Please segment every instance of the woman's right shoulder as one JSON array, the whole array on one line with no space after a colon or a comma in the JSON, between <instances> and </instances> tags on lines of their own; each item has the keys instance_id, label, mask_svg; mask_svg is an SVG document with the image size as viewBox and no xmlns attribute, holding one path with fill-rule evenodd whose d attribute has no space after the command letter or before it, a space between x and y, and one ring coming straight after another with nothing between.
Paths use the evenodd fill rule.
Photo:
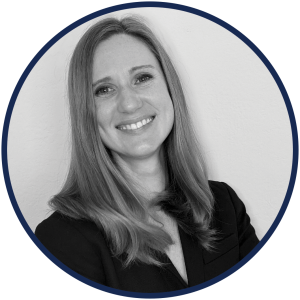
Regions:
<instances>
[{"instance_id":1,"label":"woman's right shoulder","mask_svg":"<svg viewBox=\"0 0 300 300\"><path fill-rule=\"evenodd\" d=\"M80 220L68 217L58 212L55 212L38 225L35 231L36 236L46 249L61 262L71 269L87 278L99 283L105 284L105 280L104 271L102 265L103 261L103 257L109 257L110 252L103 234L101 230L93 222L86 220Z\"/></svg>"},{"instance_id":2,"label":"woman's right shoulder","mask_svg":"<svg viewBox=\"0 0 300 300\"><path fill-rule=\"evenodd\" d=\"M66 216L62 214L57 211L54 211L50 216L45 219L39 224L37 225L35 233L40 234L38 233L50 230L52 231L59 228L59 227L63 225L63 227L67 226L69 224L68 223L76 221L76 220Z\"/></svg>"},{"instance_id":3,"label":"woman's right shoulder","mask_svg":"<svg viewBox=\"0 0 300 300\"><path fill-rule=\"evenodd\" d=\"M79 244L83 245L86 244L92 244L99 240L99 238L103 237L102 231L96 226L96 224L90 221L82 219L75 219L67 216L55 211L48 218L44 220L36 227L35 234L40 241L46 248L50 249L58 247L72 247Z\"/></svg>"}]
</instances>

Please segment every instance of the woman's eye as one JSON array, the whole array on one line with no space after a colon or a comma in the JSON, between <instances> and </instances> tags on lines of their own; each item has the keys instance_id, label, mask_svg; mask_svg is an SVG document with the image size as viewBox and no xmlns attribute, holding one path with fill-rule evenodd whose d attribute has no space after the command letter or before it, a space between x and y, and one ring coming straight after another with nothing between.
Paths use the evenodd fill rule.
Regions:
<instances>
[{"instance_id":1,"label":"woman's eye","mask_svg":"<svg viewBox=\"0 0 300 300\"><path fill-rule=\"evenodd\" d=\"M136 83L141 83L146 82L153 78L153 76L149 74L141 74L143 75L139 75L136 80Z\"/></svg>"},{"instance_id":2,"label":"woman's eye","mask_svg":"<svg viewBox=\"0 0 300 300\"><path fill-rule=\"evenodd\" d=\"M114 89L108 86L103 86L105 87L99 87L99 88L95 90L95 95L98 96L105 96L113 92L114 90Z\"/></svg>"}]
</instances>

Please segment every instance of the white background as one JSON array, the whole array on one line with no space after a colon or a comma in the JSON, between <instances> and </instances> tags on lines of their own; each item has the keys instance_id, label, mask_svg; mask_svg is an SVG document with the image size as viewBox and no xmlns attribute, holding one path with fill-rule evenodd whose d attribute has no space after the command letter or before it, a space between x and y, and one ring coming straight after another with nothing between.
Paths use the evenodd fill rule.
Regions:
<instances>
[{"instance_id":1,"label":"white background","mask_svg":"<svg viewBox=\"0 0 300 300\"><path fill-rule=\"evenodd\" d=\"M244 202L258 238L262 239L276 218L285 196L290 178L292 161L292 139L290 122L286 106L277 84L269 71L256 54L241 40L225 28L205 18L179 10L148 7L122 10L92 20L77 27L58 41L42 56L27 77L19 93L10 118L7 152L10 179L18 205L26 221L32 230L50 214L48 200L60 191L68 171L70 158L70 125L66 83L68 64L75 46L85 30L100 19L111 16L118 17L130 14L135 14L146 17L155 33L161 40L174 63L182 82L194 126L209 168L208 176L210 180L223 181L230 185Z\"/></svg>"}]
</instances>

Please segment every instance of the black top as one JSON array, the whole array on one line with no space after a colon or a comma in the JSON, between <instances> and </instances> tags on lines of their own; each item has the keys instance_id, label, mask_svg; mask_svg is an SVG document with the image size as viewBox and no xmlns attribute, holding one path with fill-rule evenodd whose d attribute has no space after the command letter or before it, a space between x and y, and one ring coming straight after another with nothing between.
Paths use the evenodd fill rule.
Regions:
<instances>
[{"instance_id":1,"label":"black top","mask_svg":"<svg viewBox=\"0 0 300 300\"><path fill-rule=\"evenodd\" d=\"M179 227L179 231L185 262L188 280L188 284L183 280L167 255L162 254L159 259L167 264L163 267L159 267L142 263L135 263L124 269L119 258L113 256L106 242L103 232L91 221L71 219L56 212L37 226L35 234L42 243L54 256L71 269L92 281L114 288L127 291L148 293L155 292L167 292L182 289L199 284L215 277L232 267L249 253L259 242L254 229L250 223L250 218L246 213L245 206L235 193L227 184L218 182L209 182L216 201L213 224L216 229L221 233L221 237L217 242L217 249L213 252L206 251L191 237Z\"/></svg>"}]
</instances>

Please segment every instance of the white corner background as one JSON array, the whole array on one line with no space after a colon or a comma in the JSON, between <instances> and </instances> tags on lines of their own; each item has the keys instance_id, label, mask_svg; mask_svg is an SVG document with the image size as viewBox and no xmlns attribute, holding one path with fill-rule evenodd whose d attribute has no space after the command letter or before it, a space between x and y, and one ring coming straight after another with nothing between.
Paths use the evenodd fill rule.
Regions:
<instances>
[{"instance_id":1,"label":"white corner background","mask_svg":"<svg viewBox=\"0 0 300 300\"><path fill-rule=\"evenodd\" d=\"M289 117L282 95L272 75L256 54L240 39L223 27L209 20L190 13L172 9L147 7L117 11L93 20L78 27L59 40L41 57L26 79L18 95L10 121L8 140L8 162L10 178L16 199L25 219L33 231L40 222L50 215L48 204L49 199L59 192L66 176L70 161L69 112L66 85L66 80L69 61L75 46L85 30L98 20L111 16L122 16L130 14L137 14L147 18L151 26L163 42L181 76L188 103L197 135L208 163L210 180L224 181L232 186L244 202L259 239L263 238L276 217L282 204L290 178L292 159L292 138Z\"/></svg>"}]
</instances>

